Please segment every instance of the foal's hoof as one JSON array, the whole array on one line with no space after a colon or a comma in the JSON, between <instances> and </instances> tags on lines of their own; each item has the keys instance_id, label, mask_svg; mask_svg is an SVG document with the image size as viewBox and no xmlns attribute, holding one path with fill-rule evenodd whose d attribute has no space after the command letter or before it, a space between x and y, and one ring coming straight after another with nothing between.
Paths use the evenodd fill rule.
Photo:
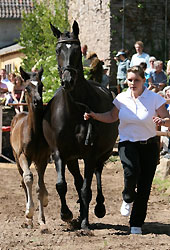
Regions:
<instances>
[{"instance_id":1,"label":"foal's hoof","mask_svg":"<svg viewBox=\"0 0 170 250\"><path fill-rule=\"evenodd\" d=\"M66 222L70 222L72 220L73 216L72 212L70 210L66 213L62 213L61 211L61 219Z\"/></svg>"},{"instance_id":2,"label":"foal's hoof","mask_svg":"<svg viewBox=\"0 0 170 250\"><path fill-rule=\"evenodd\" d=\"M106 212L105 205L103 204L99 204L101 205L97 204L95 207L94 211L95 215L99 218L103 218L105 216Z\"/></svg>"}]
</instances>

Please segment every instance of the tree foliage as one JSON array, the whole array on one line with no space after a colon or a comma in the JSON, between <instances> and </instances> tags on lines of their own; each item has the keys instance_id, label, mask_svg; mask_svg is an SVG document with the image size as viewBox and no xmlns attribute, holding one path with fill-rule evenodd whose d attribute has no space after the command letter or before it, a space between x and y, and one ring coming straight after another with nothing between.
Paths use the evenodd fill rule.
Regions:
<instances>
[{"instance_id":1,"label":"tree foliage","mask_svg":"<svg viewBox=\"0 0 170 250\"><path fill-rule=\"evenodd\" d=\"M32 13L27 14L23 13L21 33L20 34L20 45L24 47L23 53L25 54L25 58L23 60L23 66L25 70L30 71L33 66L39 69L42 64L44 71L43 76L44 78L43 83L45 87L43 98L46 103L53 95L55 91L58 87L60 83L57 66L56 55L55 50L57 39L54 37L50 27L50 22L54 25L58 27L61 31L68 30L69 26L67 15L67 8L65 0L45 0L41 1L33 0L33 4L34 8Z\"/></svg>"}]
</instances>

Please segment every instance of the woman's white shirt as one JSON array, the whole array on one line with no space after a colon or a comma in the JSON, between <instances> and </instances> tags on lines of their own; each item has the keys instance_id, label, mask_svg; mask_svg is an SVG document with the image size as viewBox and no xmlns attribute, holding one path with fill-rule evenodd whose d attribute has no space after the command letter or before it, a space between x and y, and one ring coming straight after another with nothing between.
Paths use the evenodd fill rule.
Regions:
<instances>
[{"instance_id":1,"label":"woman's white shirt","mask_svg":"<svg viewBox=\"0 0 170 250\"><path fill-rule=\"evenodd\" d=\"M145 88L144 92L139 97L134 100L131 95L131 91L128 87L127 91L121 93L117 95L113 102L119 111L119 118L120 122L119 127L119 132L120 142L125 141L133 141L131 142L146 140L152 137L156 136L156 127L152 119L156 114L156 110L165 103L166 103L165 99L158 94Z\"/></svg>"}]
</instances>

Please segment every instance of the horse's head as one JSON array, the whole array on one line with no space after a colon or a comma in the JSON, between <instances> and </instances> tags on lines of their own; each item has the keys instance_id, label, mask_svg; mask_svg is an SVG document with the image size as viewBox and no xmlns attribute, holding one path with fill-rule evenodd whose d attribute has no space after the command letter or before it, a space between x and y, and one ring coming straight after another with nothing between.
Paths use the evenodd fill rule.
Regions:
<instances>
[{"instance_id":1,"label":"horse's head","mask_svg":"<svg viewBox=\"0 0 170 250\"><path fill-rule=\"evenodd\" d=\"M78 24L75 20L72 27L72 33L68 32L61 33L59 29L55 28L52 24L50 24L54 35L58 38L58 40L56 48L56 52L58 64L59 74L60 72L61 83L63 87L67 90L71 90L73 89L78 76L82 71L83 74L82 63L82 58L80 42L78 37L79 33L79 29Z\"/></svg>"},{"instance_id":2,"label":"horse's head","mask_svg":"<svg viewBox=\"0 0 170 250\"><path fill-rule=\"evenodd\" d=\"M33 103L31 104L35 107L40 103L42 103L42 93L43 85L41 80L43 72L43 68L41 66L41 69L37 72L25 72L21 66L20 69L20 73L24 81L24 85L26 90L28 102Z\"/></svg>"}]
</instances>

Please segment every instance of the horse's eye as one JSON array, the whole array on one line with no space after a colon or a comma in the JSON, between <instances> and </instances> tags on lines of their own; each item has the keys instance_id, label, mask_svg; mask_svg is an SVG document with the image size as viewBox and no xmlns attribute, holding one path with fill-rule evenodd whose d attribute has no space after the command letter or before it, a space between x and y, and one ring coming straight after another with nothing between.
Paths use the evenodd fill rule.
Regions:
<instances>
[{"instance_id":1,"label":"horse's eye","mask_svg":"<svg viewBox=\"0 0 170 250\"><path fill-rule=\"evenodd\" d=\"M56 49L56 54L59 55L60 53L60 49L58 49L60 48Z\"/></svg>"}]
</instances>

